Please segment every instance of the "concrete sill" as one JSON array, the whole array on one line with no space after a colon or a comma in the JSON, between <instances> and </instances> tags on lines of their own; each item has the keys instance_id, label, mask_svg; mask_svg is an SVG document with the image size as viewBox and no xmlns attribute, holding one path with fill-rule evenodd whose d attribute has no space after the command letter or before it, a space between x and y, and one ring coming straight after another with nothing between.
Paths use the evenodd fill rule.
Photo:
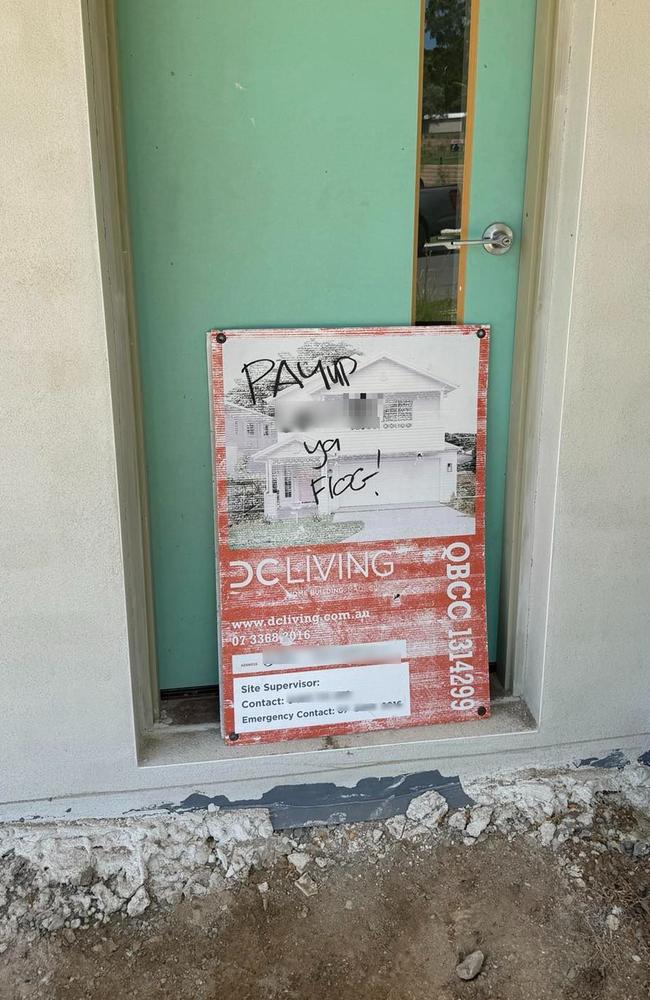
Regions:
<instances>
[{"instance_id":1,"label":"concrete sill","mask_svg":"<svg viewBox=\"0 0 650 1000\"><path fill-rule=\"evenodd\" d=\"M474 742L489 737L533 733L536 729L536 723L522 699L503 695L492 700L492 714L488 719L469 722L395 730L388 730L349 736L340 736L249 746L224 745L218 722L180 725L157 724L144 734L141 743L138 764L143 767L218 762L293 755L317 753L327 757L334 752L338 757L341 751L354 758L358 752L372 748L387 759L408 758L410 747L418 758L428 746L429 750L438 745L460 739Z\"/></svg>"}]
</instances>

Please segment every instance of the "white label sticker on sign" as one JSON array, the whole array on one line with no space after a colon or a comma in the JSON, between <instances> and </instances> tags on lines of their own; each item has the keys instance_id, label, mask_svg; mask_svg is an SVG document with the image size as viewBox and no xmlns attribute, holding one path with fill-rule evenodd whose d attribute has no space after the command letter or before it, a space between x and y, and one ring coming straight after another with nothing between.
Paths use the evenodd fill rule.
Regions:
<instances>
[{"instance_id":1,"label":"white label sticker on sign","mask_svg":"<svg viewBox=\"0 0 650 1000\"><path fill-rule=\"evenodd\" d=\"M243 733L342 724L410 715L409 663L402 662L354 667L337 668L234 678L234 702L236 732Z\"/></svg>"},{"instance_id":2,"label":"white label sticker on sign","mask_svg":"<svg viewBox=\"0 0 650 1000\"><path fill-rule=\"evenodd\" d=\"M264 664L262 652L254 652L256 653L238 654L233 655L232 660L232 668L234 673L243 673L255 670L260 670L264 669Z\"/></svg>"}]
</instances>

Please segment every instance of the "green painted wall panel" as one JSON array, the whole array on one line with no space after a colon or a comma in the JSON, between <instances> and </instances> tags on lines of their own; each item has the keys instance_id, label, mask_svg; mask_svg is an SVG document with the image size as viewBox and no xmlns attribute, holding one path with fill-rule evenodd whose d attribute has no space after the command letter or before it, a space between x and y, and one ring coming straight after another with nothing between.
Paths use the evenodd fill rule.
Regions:
<instances>
[{"instance_id":1,"label":"green painted wall panel","mask_svg":"<svg viewBox=\"0 0 650 1000\"><path fill-rule=\"evenodd\" d=\"M217 678L210 446L204 334L212 326L296 326L406 323L410 321L419 52L419 0L299 0L117 0L117 20L143 390L159 672L161 688L215 683Z\"/></svg>"}]
</instances>

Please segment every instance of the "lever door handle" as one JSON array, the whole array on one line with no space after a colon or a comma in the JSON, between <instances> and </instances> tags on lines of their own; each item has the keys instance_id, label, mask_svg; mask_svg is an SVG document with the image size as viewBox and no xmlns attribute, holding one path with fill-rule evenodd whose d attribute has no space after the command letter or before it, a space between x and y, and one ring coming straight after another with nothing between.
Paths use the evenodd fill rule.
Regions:
<instances>
[{"instance_id":1,"label":"lever door handle","mask_svg":"<svg viewBox=\"0 0 650 1000\"><path fill-rule=\"evenodd\" d=\"M470 239L464 240L457 238L461 230L443 230L436 241L425 245L425 249L437 246L442 246L451 250L464 246L482 246L485 251L494 255L503 255L511 249L514 239L513 229L504 223L494 223L487 227L480 239Z\"/></svg>"}]
</instances>

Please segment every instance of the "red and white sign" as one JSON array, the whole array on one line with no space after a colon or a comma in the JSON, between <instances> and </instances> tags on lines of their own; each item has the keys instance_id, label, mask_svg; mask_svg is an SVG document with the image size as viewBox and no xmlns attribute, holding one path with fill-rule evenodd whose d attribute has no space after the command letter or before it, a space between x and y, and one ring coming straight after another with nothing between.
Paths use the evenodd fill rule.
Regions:
<instances>
[{"instance_id":1,"label":"red and white sign","mask_svg":"<svg viewBox=\"0 0 650 1000\"><path fill-rule=\"evenodd\" d=\"M476 719L490 715L484 579L484 506L488 332L483 326L211 331L208 338L214 457L222 733L229 743L253 743Z\"/></svg>"}]
</instances>

